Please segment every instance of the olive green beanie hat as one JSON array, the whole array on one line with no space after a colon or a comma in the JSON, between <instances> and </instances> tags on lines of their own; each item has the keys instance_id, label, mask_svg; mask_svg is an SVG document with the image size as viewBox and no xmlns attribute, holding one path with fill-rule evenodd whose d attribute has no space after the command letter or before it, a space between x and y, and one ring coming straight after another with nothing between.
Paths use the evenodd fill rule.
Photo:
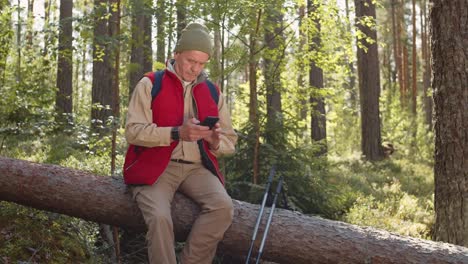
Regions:
<instances>
[{"instance_id":1,"label":"olive green beanie hat","mask_svg":"<svg viewBox=\"0 0 468 264\"><path fill-rule=\"evenodd\" d=\"M208 30L204 25L197 23L190 23L186 28L182 30L180 37L177 43L174 52L180 52L184 51L193 50L201 51L207 54L211 57L213 52L213 45L211 37Z\"/></svg>"}]
</instances>

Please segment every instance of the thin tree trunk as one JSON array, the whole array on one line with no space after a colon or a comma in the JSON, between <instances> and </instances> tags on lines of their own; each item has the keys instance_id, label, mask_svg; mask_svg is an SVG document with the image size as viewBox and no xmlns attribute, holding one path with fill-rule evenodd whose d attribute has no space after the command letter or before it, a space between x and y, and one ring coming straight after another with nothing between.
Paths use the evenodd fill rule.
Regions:
<instances>
[{"instance_id":1,"label":"thin tree trunk","mask_svg":"<svg viewBox=\"0 0 468 264\"><path fill-rule=\"evenodd\" d=\"M27 3L27 22L26 39L26 43L28 48L31 48L33 43L33 36L34 12L34 0L28 0Z\"/></svg>"},{"instance_id":2,"label":"thin tree trunk","mask_svg":"<svg viewBox=\"0 0 468 264\"><path fill-rule=\"evenodd\" d=\"M429 45L430 47L429 38L427 32L428 25L427 20L428 20L427 15L427 4L426 0L423 0L421 4L421 28L422 32L421 37L421 45L423 53L423 79L424 101L423 99L424 104L425 122L428 126L428 130L432 130L432 126L433 104L432 96L429 95L430 83L430 59Z\"/></svg>"},{"instance_id":3,"label":"thin tree trunk","mask_svg":"<svg viewBox=\"0 0 468 264\"><path fill-rule=\"evenodd\" d=\"M326 134L326 118L324 96L320 93L323 88L323 71L313 60L310 62L309 81L310 86L313 91L310 96L311 114L311 135L312 141L319 144L319 150L314 154L317 156L323 156L327 153ZM307 0L309 18L313 16L315 18L310 21L315 29L308 33L314 35L309 35L310 51L314 51L318 54L320 53L321 43L321 26L318 11L320 5L312 0Z\"/></svg>"},{"instance_id":4,"label":"thin tree trunk","mask_svg":"<svg viewBox=\"0 0 468 264\"><path fill-rule=\"evenodd\" d=\"M397 50L396 63L398 71L398 76L400 91L400 98L402 107L406 106L405 100L406 102L406 92L405 77L405 73L403 59L403 48L404 44L403 44L401 39L402 33L402 29L404 26L403 7L399 0L392 0L396 2L394 2L396 21L396 48Z\"/></svg>"},{"instance_id":5,"label":"thin tree trunk","mask_svg":"<svg viewBox=\"0 0 468 264\"><path fill-rule=\"evenodd\" d=\"M22 22L21 15L21 9L19 8L17 10L17 30L16 34L17 38L16 40L17 50L17 54L16 73L16 79L17 83L21 83L22 79L21 72L21 65L22 59L21 55L22 55L21 49L22 45L21 40L21 26ZM18 8L20 5L20 0L17 0L17 2Z\"/></svg>"},{"instance_id":6,"label":"thin tree trunk","mask_svg":"<svg viewBox=\"0 0 468 264\"><path fill-rule=\"evenodd\" d=\"M443 241L463 246L468 247L468 227L466 223L468 218L468 132L467 128L468 122L468 73L467 69L468 61L468 24L466 19L468 15L468 2L464 0L433 0L431 12L431 39L433 59L432 66L434 72L432 86L434 92L435 114L435 208L436 214L434 232L435 240Z\"/></svg>"},{"instance_id":7,"label":"thin tree trunk","mask_svg":"<svg viewBox=\"0 0 468 264\"><path fill-rule=\"evenodd\" d=\"M214 74L210 75L213 81L218 85L225 96L229 96L228 95L224 90L224 86L222 72L222 44L223 46L221 35L221 30L219 26L216 26L214 30L214 47L213 58L212 63L214 64L213 67L213 73Z\"/></svg>"},{"instance_id":8,"label":"thin tree trunk","mask_svg":"<svg viewBox=\"0 0 468 264\"><path fill-rule=\"evenodd\" d=\"M167 24L167 53L166 58L171 58L173 53L173 49L172 46L174 41L173 38L174 27L174 23L173 19L168 19ZM173 2L178 0L167 0L170 1L169 4L168 12L169 14L173 14L174 13L176 8L176 4Z\"/></svg>"},{"instance_id":9,"label":"thin tree trunk","mask_svg":"<svg viewBox=\"0 0 468 264\"><path fill-rule=\"evenodd\" d=\"M375 263L379 264L402 263L425 263L429 264L468 263L468 248L402 236L371 228L363 228L341 222L328 220L322 218L303 215L298 213L281 209L275 209L261 261L272 261L278 263L313 264L348 263ZM140 211L120 178L98 176L85 172L52 165L40 164L0 157L0 200L9 201L24 205L94 221L141 231L145 231L145 225ZM226 232L218 248L219 255L246 256L259 209L258 205L233 200L234 208L233 223ZM191 227L200 210L194 202L177 192L171 207L176 241L184 241L187 237ZM258 247L264 230L265 222L260 225L258 239L255 244L254 252L258 252ZM268 207L265 213L269 214Z\"/></svg>"},{"instance_id":10,"label":"thin tree trunk","mask_svg":"<svg viewBox=\"0 0 468 264\"><path fill-rule=\"evenodd\" d=\"M157 31L157 49L156 60L159 62L164 64L166 62L165 55L165 47L166 35L165 31L166 15L165 11L166 5L166 0L160 0L158 1L157 2L157 9L160 10L156 13Z\"/></svg>"},{"instance_id":11,"label":"thin tree trunk","mask_svg":"<svg viewBox=\"0 0 468 264\"><path fill-rule=\"evenodd\" d=\"M57 75L57 81L56 81L58 89L56 93L56 102L57 120L63 122L66 124L73 122L72 111L73 113L73 48L72 43L73 39L72 35L73 31L72 22L73 0L61 0L60 7L60 19L59 23L60 27L59 35L58 52Z\"/></svg>"},{"instance_id":12,"label":"thin tree trunk","mask_svg":"<svg viewBox=\"0 0 468 264\"><path fill-rule=\"evenodd\" d=\"M81 105L84 95L84 85L80 85L80 83L84 84L86 81L87 71L87 67L88 63L87 61L89 52L88 51L87 47L89 40L87 39L83 39L83 41L81 51L81 56L77 59L78 63L81 61L81 65L77 65L77 71L79 71L78 75L76 76L81 75L81 80L76 79L77 84L75 87L76 94L75 99L75 109L79 109L80 104ZM88 16L88 9L86 9L82 12L84 17ZM84 0L83 5L87 6L89 0Z\"/></svg>"},{"instance_id":13,"label":"thin tree trunk","mask_svg":"<svg viewBox=\"0 0 468 264\"><path fill-rule=\"evenodd\" d=\"M12 15L12 11L8 11L8 15L5 10L10 4L9 0L0 0L0 10L4 16L2 20L0 20L0 26L2 34L0 38L0 87L4 87L6 75L7 60L10 50L13 38L13 34L14 34L11 21Z\"/></svg>"},{"instance_id":14,"label":"thin tree trunk","mask_svg":"<svg viewBox=\"0 0 468 264\"><path fill-rule=\"evenodd\" d=\"M223 42L222 35L221 31L223 30L222 24L223 22L221 14L213 14L213 26L214 44L213 55L211 60L212 66L212 72L210 73L210 77L218 86L225 96L229 95L224 90L223 76L222 73L222 58ZM221 8L217 0L215 4L215 9L220 10Z\"/></svg>"},{"instance_id":15,"label":"thin tree trunk","mask_svg":"<svg viewBox=\"0 0 468 264\"><path fill-rule=\"evenodd\" d=\"M297 59L298 61L298 69L306 69L306 60L303 58L307 51L307 30L305 25L307 24L306 19L306 3L302 3L299 7L298 13L299 13L299 55ZM305 96L301 96L301 100L299 108L299 116L300 120L306 120L309 111L309 107L308 98ZM309 95L309 89L305 81L305 73L303 70L299 70L297 80L297 84L299 88L302 95ZM305 130L307 130L307 124L305 124L303 130L304 131L298 131L298 134L304 134Z\"/></svg>"},{"instance_id":16,"label":"thin tree trunk","mask_svg":"<svg viewBox=\"0 0 468 264\"><path fill-rule=\"evenodd\" d=\"M111 107L113 112L114 121L112 125L112 135L111 162L111 172L115 171L116 146L115 145L116 130L119 128L120 108L120 80L119 76L120 64L120 40L119 42L120 34L120 0L111 0L110 4L116 8L112 9L109 25L110 36L112 36L115 38L114 43L112 46L112 52L113 64L111 69L112 95L112 103Z\"/></svg>"},{"instance_id":17,"label":"thin tree trunk","mask_svg":"<svg viewBox=\"0 0 468 264\"><path fill-rule=\"evenodd\" d=\"M50 43L51 35L50 37L51 34L46 31L48 30L50 23L50 16L51 0L45 0L44 3L44 42L43 55L47 57L48 57L48 47Z\"/></svg>"},{"instance_id":18,"label":"thin tree trunk","mask_svg":"<svg viewBox=\"0 0 468 264\"><path fill-rule=\"evenodd\" d=\"M259 166L260 144L260 127L258 113L257 78L257 67L258 63L256 46L262 13L261 8L256 12L252 11L251 17L254 22L250 35L249 52L249 88L250 92L249 97L249 121L253 128L253 136L254 140L253 149L253 174L252 181L255 185L259 183Z\"/></svg>"},{"instance_id":19,"label":"thin tree trunk","mask_svg":"<svg viewBox=\"0 0 468 264\"><path fill-rule=\"evenodd\" d=\"M187 25L187 20L186 15L187 17L187 11L186 7L187 3L187 0L176 0L176 5L177 25L177 41L180 37L181 32Z\"/></svg>"},{"instance_id":20,"label":"thin tree trunk","mask_svg":"<svg viewBox=\"0 0 468 264\"><path fill-rule=\"evenodd\" d=\"M416 38L417 33L416 26L416 0L412 0L412 111L414 116L416 116L417 110L417 57Z\"/></svg>"},{"instance_id":21,"label":"thin tree trunk","mask_svg":"<svg viewBox=\"0 0 468 264\"><path fill-rule=\"evenodd\" d=\"M405 105L408 105L408 100L409 95L408 92L410 76L409 71L410 71L408 53L408 49L405 43L403 45L403 75L404 89L405 101Z\"/></svg>"},{"instance_id":22,"label":"thin tree trunk","mask_svg":"<svg viewBox=\"0 0 468 264\"><path fill-rule=\"evenodd\" d=\"M354 63L352 58L348 58L349 77L348 86L349 91L350 95L349 102L350 100L351 109L357 109L357 103L358 97L357 99L356 83L356 79ZM349 0L345 0L345 4L347 23L347 28L348 32L351 32L351 20L350 15ZM353 115L357 113L357 111L353 111Z\"/></svg>"},{"instance_id":23,"label":"thin tree trunk","mask_svg":"<svg viewBox=\"0 0 468 264\"><path fill-rule=\"evenodd\" d=\"M359 80L361 111L361 140L362 152L366 159L373 161L381 160L384 156L381 144L380 111L379 109L380 87L380 79L378 54L377 45L377 33L375 28L370 28L359 22L364 15L376 19L375 5L372 0L355 0L356 18L358 22L358 28L361 31L369 38L376 42L370 43L365 42L361 44L368 50L359 47L357 51Z\"/></svg>"}]
</instances>

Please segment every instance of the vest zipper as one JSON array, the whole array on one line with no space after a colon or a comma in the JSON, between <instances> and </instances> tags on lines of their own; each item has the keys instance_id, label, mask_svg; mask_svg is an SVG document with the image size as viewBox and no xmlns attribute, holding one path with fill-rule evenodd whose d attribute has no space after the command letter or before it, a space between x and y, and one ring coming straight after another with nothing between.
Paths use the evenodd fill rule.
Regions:
<instances>
[{"instance_id":1,"label":"vest zipper","mask_svg":"<svg viewBox=\"0 0 468 264\"><path fill-rule=\"evenodd\" d=\"M128 166L127 167L126 169L125 167L125 171L127 171L132 167L138 162L138 159L134 159L136 160L134 161Z\"/></svg>"}]
</instances>

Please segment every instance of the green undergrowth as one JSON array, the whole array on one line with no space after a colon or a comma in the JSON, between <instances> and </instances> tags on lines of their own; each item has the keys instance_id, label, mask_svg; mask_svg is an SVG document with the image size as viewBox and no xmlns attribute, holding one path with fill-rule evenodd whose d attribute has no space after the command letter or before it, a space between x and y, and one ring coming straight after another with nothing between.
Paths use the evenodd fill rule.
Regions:
<instances>
[{"instance_id":1,"label":"green undergrowth","mask_svg":"<svg viewBox=\"0 0 468 264\"><path fill-rule=\"evenodd\" d=\"M407 160L388 159L377 163L372 163L356 159L338 160L333 171L341 173L336 179L347 199L345 207L346 212L340 220L363 226L370 226L413 237L429 239L434 221L433 188L433 170L428 164L411 162Z\"/></svg>"},{"instance_id":2,"label":"green undergrowth","mask_svg":"<svg viewBox=\"0 0 468 264\"><path fill-rule=\"evenodd\" d=\"M95 263L92 257L92 252L88 251L89 246L85 244L87 234L79 227L78 222L81 221L66 216L42 211L25 207L2 201L0 204L0 263Z\"/></svg>"}]
</instances>

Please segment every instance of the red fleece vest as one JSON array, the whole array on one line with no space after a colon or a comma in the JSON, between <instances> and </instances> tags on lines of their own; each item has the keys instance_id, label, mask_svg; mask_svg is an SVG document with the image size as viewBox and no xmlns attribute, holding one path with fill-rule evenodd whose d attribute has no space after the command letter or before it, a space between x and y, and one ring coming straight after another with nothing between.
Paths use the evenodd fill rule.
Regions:
<instances>
[{"instance_id":1,"label":"red fleece vest","mask_svg":"<svg viewBox=\"0 0 468 264\"><path fill-rule=\"evenodd\" d=\"M171 158L172 152L179 142L175 141L169 146L154 147L150 148L132 145L129 145L125 159L123 171L125 184L142 184L151 185L155 183L160 175L164 172ZM161 89L159 93L154 99L152 103L152 107L153 123L160 127L168 127L181 126L183 123L184 105L183 88L179 79L172 73L166 70L163 76L162 81ZM209 89L206 83L202 82L193 87L192 92L199 120L202 121L208 116L219 116L218 108L216 103L212 97ZM201 140L196 143L198 143L203 165L210 171L217 176L224 186L224 176L220 173L218 162L216 158L209 150L208 142Z\"/></svg>"}]
</instances>

